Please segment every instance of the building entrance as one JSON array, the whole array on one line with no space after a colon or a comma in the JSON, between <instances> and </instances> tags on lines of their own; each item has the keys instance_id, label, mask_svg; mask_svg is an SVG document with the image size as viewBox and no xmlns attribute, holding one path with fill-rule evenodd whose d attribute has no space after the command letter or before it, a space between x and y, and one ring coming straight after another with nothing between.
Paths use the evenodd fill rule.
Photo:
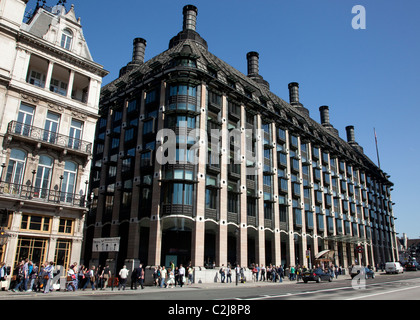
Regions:
<instances>
[{"instance_id":1,"label":"building entrance","mask_svg":"<svg viewBox=\"0 0 420 320\"><path fill-rule=\"evenodd\" d=\"M165 264L165 267L168 267L171 260L178 267L181 263L185 266L189 265L191 261L191 242L192 232L187 230L181 231L167 230L162 232L162 248L161 265Z\"/></svg>"}]
</instances>

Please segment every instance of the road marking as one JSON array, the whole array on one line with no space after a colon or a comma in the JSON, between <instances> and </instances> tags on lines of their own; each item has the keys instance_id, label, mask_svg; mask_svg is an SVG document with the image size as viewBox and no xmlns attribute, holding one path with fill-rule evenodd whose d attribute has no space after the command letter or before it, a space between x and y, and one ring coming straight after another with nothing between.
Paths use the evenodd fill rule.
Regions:
<instances>
[{"instance_id":1,"label":"road marking","mask_svg":"<svg viewBox=\"0 0 420 320\"><path fill-rule=\"evenodd\" d=\"M343 287L326 289L309 291L296 293L290 293L290 292L279 295L266 295L258 297L252 298L233 298L236 300L258 300L271 299L287 297L303 295L318 293L326 292L344 290L349 289L356 290L351 286L347 286L349 287ZM384 285L392 284L409 280L415 280L413 281L418 283L419 279L398 279L400 280L385 281L387 282L371 283L366 285L366 287L372 287ZM399 291L404 290L404 289L400 289L402 290L397 290ZM354 298L354 299L358 299L359 298ZM412 287L410 288L414 288L416 287ZM352 299L348 299L348 300L352 300ZM391 292L393 291L388 291Z\"/></svg>"},{"instance_id":2,"label":"road marking","mask_svg":"<svg viewBox=\"0 0 420 320\"><path fill-rule=\"evenodd\" d=\"M383 292L372 294L362 296L351 298L345 299L348 300L353 300L362 299L375 296L392 293L408 290L413 289L420 288L420 286L416 286L412 287L406 288L395 290L394 290Z\"/></svg>"}]
</instances>

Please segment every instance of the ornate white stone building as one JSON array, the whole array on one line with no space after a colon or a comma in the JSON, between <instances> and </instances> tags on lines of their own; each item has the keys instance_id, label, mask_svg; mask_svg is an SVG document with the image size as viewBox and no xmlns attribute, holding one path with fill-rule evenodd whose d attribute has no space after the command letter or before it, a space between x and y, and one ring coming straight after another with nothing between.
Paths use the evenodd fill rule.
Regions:
<instances>
[{"instance_id":1,"label":"ornate white stone building","mask_svg":"<svg viewBox=\"0 0 420 320\"><path fill-rule=\"evenodd\" d=\"M73 5L68 11L62 3L52 7L37 4L34 10L25 16L28 0L0 0L0 211L0 225L9 235L7 244L0 247L0 260L6 262L7 266L14 267L19 260L28 258L38 264L49 260L66 267L71 263L80 259L87 199L86 194L90 172L93 141L98 114L98 105L102 79L108 72L93 60L84 37L80 20L76 18Z\"/></svg>"}]
</instances>

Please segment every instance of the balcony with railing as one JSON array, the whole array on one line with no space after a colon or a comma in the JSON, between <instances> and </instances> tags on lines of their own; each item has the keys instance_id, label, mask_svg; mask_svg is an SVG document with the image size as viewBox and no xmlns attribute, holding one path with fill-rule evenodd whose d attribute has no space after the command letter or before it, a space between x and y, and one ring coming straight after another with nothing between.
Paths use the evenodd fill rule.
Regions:
<instances>
[{"instance_id":1,"label":"balcony with railing","mask_svg":"<svg viewBox=\"0 0 420 320\"><path fill-rule=\"evenodd\" d=\"M21 140L31 143L38 143L40 142L49 146L50 147L60 149L66 149L67 151L77 153L82 155L87 156L91 155L92 149L92 143L75 138L29 125L15 121L13 121L8 124L7 136Z\"/></svg>"},{"instance_id":2,"label":"balcony with railing","mask_svg":"<svg viewBox=\"0 0 420 320\"><path fill-rule=\"evenodd\" d=\"M57 184L54 189L41 188L32 186L29 180L29 183L25 185L12 183L8 182L0 182L0 198L8 197L8 199L13 198L17 200L31 200L37 202L54 205L67 206L82 208L86 208L87 202L86 196L82 192L79 194L64 192L61 191Z\"/></svg>"}]
</instances>

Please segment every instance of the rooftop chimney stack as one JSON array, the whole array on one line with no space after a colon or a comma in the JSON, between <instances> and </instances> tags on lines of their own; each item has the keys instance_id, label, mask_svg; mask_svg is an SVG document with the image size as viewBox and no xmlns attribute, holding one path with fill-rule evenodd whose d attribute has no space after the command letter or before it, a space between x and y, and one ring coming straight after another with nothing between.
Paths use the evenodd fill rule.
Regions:
<instances>
[{"instance_id":1,"label":"rooftop chimney stack","mask_svg":"<svg viewBox=\"0 0 420 320\"><path fill-rule=\"evenodd\" d=\"M347 139L348 143L355 143L356 141L355 142L355 137L354 126L347 126L346 129L347 135Z\"/></svg>"},{"instance_id":2,"label":"rooftop chimney stack","mask_svg":"<svg viewBox=\"0 0 420 320\"><path fill-rule=\"evenodd\" d=\"M198 10L194 5L185 5L183 9L183 14L184 18L183 23L183 31L190 30L196 31L196 25Z\"/></svg>"},{"instance_id":3,"label":"rooftop chimney stack","mask_svg":"<svg viewBox=\"0 0 420 320\"><path fill-rule=\"evenodd\" d=\"M295 82L292 82L291 84L290 82L288 86L289 90L290 104L293 105L300 104L299 99L299 83Z\"/></svg>"},{"instance_id":4,"label":"rooftop chimney stack","mask_svg":"<svg viewBox=\"0 0 420 320\"><path fill-rule=\"evenodd\" d=\"M320 112L321 120L321 124L324 126L331 126L330 122L329 111L329 107L327 106L322 106L319 108Z\"/></svg>"},{"instance_id":5,"label":"rooftop chimney stack","mask_svg":"<svg viewBox=\"0 0 420 320\"><path fill-rule=\"evenodd\" d=\"M145 39L141 38L135 38L133 41L133 57L132 62L136 64L140 64L144 63L145 53L145 51L147 43Z\"/></svg>"},{"instance_id":6,"label":"rooftop chimney stack","mask_svg":"<svg viewBox=\"0 0 420 320\"><path fill-rule=\"evenodd\" d=\"M207 50L208 46L207 42L198 34L196 30L197 18L198 10L196 6L192 5L187 5L183 7L183 28L181 32L180 32L169 41L169 48L172 48L184 41L189 40L193 41Z\"/></svg>"},{"instance_id":7,"label":"rooftop chimney stack","mask_svg":"<svg viewBox=\"0 0 420 320\"><path fill-rule=\"evenodd\" d=\"M327 106L322 106L318 109L320 110L321 124L323 127L327 129L334 134L338 136L339 136L339 134L338 130L333 127L330 122L329 109L329 107Z\"/></svg>"},{"instance_id":8,"label":"rooftop chimney stack","mask_svg":"<svg viewBox=\"0 0 420 320\"><path fill-rule=\"evenodd\" d=\"M364 149L357 143L355 137L355 133L354 126L347 126L346 129L347 137L347 141L351 147L352 146L355 149L362 153L364 153Z\"/></svg>"},{"instance_id":9,"label":"rooftop chimney stack","mask_svg":"<svg viewBox=\"0 0 420 320\"><path fill-rule=\"evenodd\" d=\"M133 48L132 61L131 61L125 66L120 69L119 76L120 77L124 75L144 63L145 55L146 44L147 44L146 40L142 38L135 38L133 41Z\"/></svg>"},{"instance_id":10,"label":"rooftop chimney stack","mask_svg":"<svg viewBox=\"0 0 420 320\"><path fill-rule=\"evenodd\" d=\"M248 76L255 76L259 75L259 53L254 51L252 52L247 53L248 74Z\"/></svg>"},{"instance_id":11,"label":"rooftop chimney stack","mask_svg":"<svg viewBox=\"0 0 420 320\"><path fill-rule=\"evenodd\" d=\"M263 78L259 73L259 53L254 51L247 53L247 59L248 77L269 89L270 88L269 83L265 80Z\"/></svg>"},{"instance_id":12,"label":"rooftop chimney stack","mask_svg":"<svg viewBox=\"0 0 420 320\"><path fill-rule=\"evenodd\" d=\"M299 83L295 82L292 82L288 84L289 93L289 97L290 105L294 106L297 109L309 116L309 110L303 106L304 105L300 103L299 98Z\"/></svg>"}]
</instances>

